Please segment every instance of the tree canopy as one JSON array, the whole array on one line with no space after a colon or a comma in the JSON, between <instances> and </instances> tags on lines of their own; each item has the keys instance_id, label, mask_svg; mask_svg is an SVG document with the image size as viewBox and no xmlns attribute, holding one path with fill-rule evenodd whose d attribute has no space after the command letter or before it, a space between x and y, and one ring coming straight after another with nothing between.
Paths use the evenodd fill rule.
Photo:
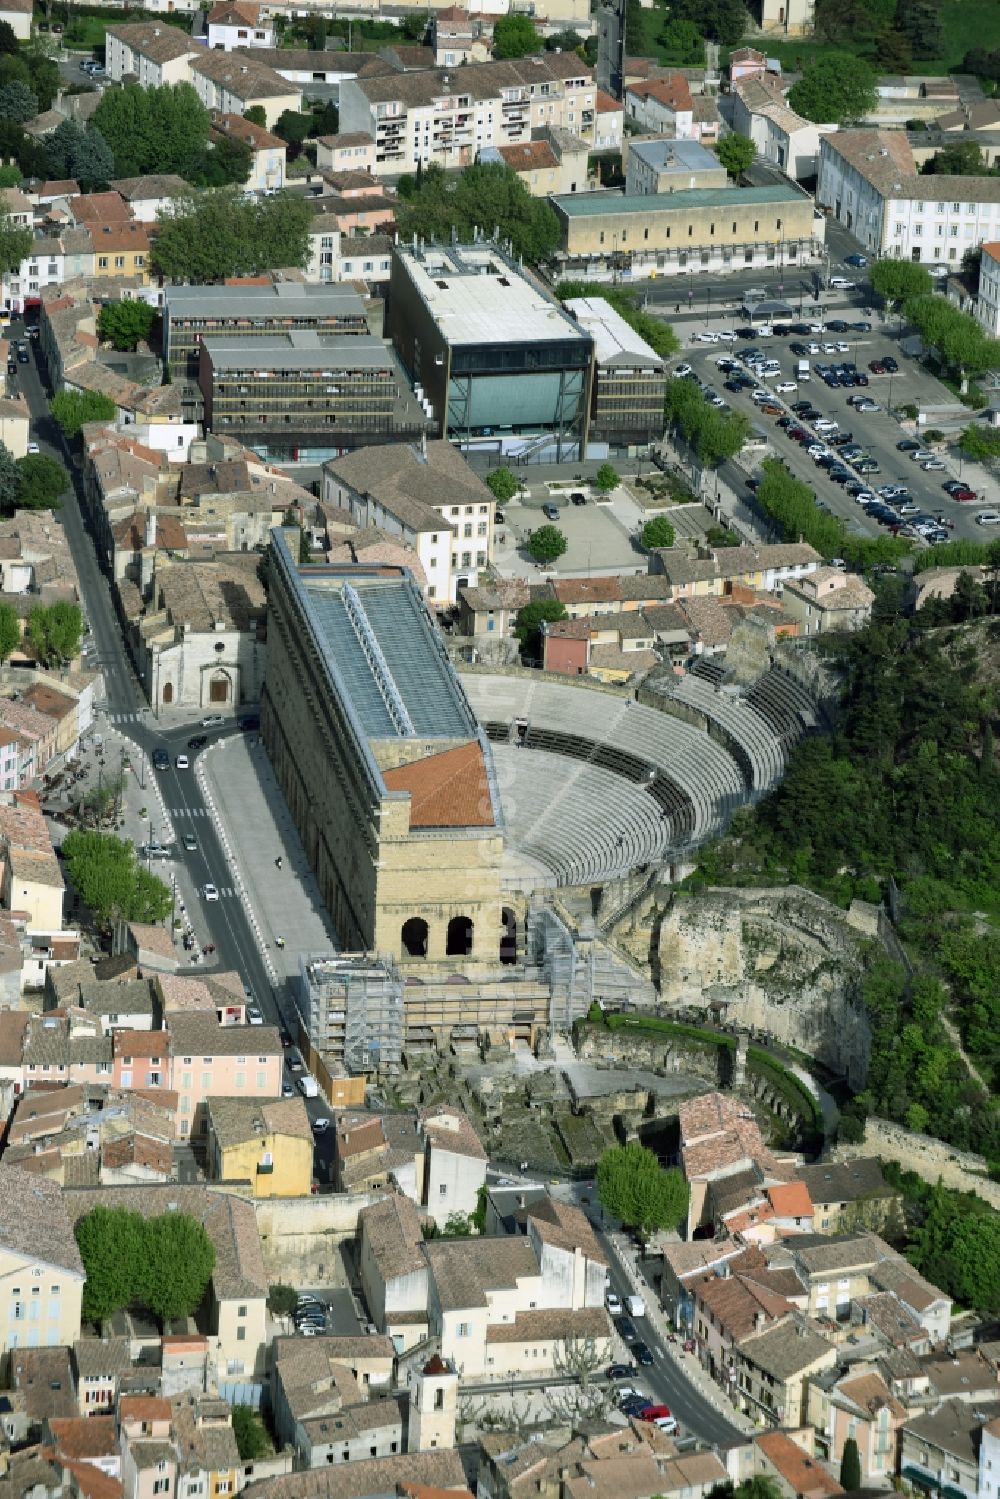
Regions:
<instances>
[{"instance_id":1,"label":"tree canopy","mask_svg":"<svg viewBox=\"0 0 1000 1499\"><path fill-rule=\"evenodd\" d=\"M743 0L672 0L669 9L670 21L690 21L696 25L702 35L723 45L735 46L750 30L750 18Z\"/></svg>"},{"instance_id":2,"label":"tree canopy","mask_svg":"<svg viewBox=\"0 0 1000 1499\"><path fill-rule=\"evenodd\" d=\"M845 1492L849 1493L858 1490L862 1485L862 1470L859 1449L856 1441L853 1437L849 1437L845 1440L842 1454L840 1468L840 1483Z\"/></svg>"},{"instance_id":3,"label":"tree canopy","mask_svg":"<svg viewBox=\"0 0 1000 1499\"><path fill-rule=\"evenodd\" d=\"M739 452L749 435L749 420L741 413L723 413L706 401L701 390L692 380L680 378L668 382L666 401L666 419L675 426L694 450L702 463L714 466Z\"/></svg>"},{"instance_id":4,"label":"tree canopy","mask_svg":"<svg viewBox=\"0 0 1000 1499\"><path fill-rule=\"evenodd\" d=\"M689 1196L688 1184L679 1169L666 1170L661 1167L654 1153L635 1141L626 1145L608 1148L599 1159L596 1177L598 1193L603 1207L626 1226L647 1236L658 1229L677 1230L687 1212Z\"/></svg>"},{"instance_id":5,"label":"tree canopy","mask_svg":"<svg viewBox=\"0 0 1000 1499\"><path fill-rule=\"evenodd\" d=\"M909 299L906 304L906 314L923 338L938 354L946 366L963 376L967 373L979 373L1000 363L1000 341L989 337L979 322L969 314L962 312L945 298L930 293Z\"/></svg>"},{"instance_id":6,"label":"tree canopy","mask_svg":"<svg viewBox=\"0 0 1000 1499\"><path fill-rule=\"evenodd\" d=\"M15 223L5 202L0 200L0 274L4 274L18 267L29 253L33 240L33 234L30 227L21 227Z\"/></svg>"},{"instance_id":7,"label":"tree canopy","mask_svg":"<svg viewBox=\"0 0 1000 1499\"><path fill-rule=\"evenodd\" d=\"M139 342L148 340L158 316L156 310L148 303L139 298L106 303L102 306L98 321L98 331L102 339L108 340L117 351L134 350Z\"/></svg>"},{"instance_id":8,"label":"tree canopy","mask_svg":"<svg viewBox=\"0 0 1000 1499\"><path fill-rule=\"evenodd\" d=\"M216 1261L214 1247L203 1227L187 1214L169 1211L153 1218L123 1209L98 1206L78 1221L75 1233L86 1273L82 1312L87 1321L102 1322L116 1311L140 1303L165 1322L178 1317L193 1315L201 1304Z\"/></svg>"},{"instance_id":9,"label":"tree canopy","mask_svg":"<svg viewBox=\"0 0 1000 1499\"><path fill-rule=\"evenodd\" d=\"M674 546L675 540L675 529L667 517L663 515L655 516L645 523L642 530L642 543L647 549L670 548Z\"/></svg>"},{"instance_id":10,"label":"tree canopy","mask_svg":"<svg viewBox=\"0 0 1000 1499\"><path fill-rule=\"evenodd\" d=\"M22 125L33 118L39 113L39 99L26 83L14 81L0 85L0 116Z\"/></svg>"},{"instance_id":11,"label":"tree canopy","mask_svg":"<svg viewBox=\"0 0 1000 1499\"><path fill-rule=\"evenodd\" d=\"M85 192L105 189L115 174L115 161L110 147L99 129L91 124L85 130L74 119L65 119L45 140L45 148L48 155L48 168L53 180L71 179L77 181Z\"/></svg>"},{"instance_id":12,"label":"tree canopy","mask_svg":"<svg viewBox=\"0 0 1000 1499\"><path fill-rule=\"evenodd\" d=\"M565 553L567 546L565 535L557 526L549 524L540 527L530 533L527 540L527 550L534 560L543 564L552 562Z\"/></svg>"},{"instance_id":13,"label":"tree canopy","mask_svg":"<svg viewBox=\"0 0 1000 1499\"><path fill-rule=\"evenodd\" d=\"M308 232L313 213L307 199L285 192L250 203L234 186L187 195L176 200L159 214L160 231L152 252L156 269L176 282L208 283L221 282L227 277L251 275L281 267L304 267L308 258Z\"/></svg>"},{"instance_id":14,"label":"tree canopy","mask_svg":"<svg viewBox=\"0 0 1000 1499\"><path fill-rule=\"evenodd\" d=\"M79 606L63 600L48 606L38 605L29 611L25 638L39 662L45 666L65 664L79 654L82 625L82 614Z\"/></svg>"},{"instance_id":15,"label":"tree canopy","mask_svg":"<svg viewBox=\"0 0 1000 1499\"><path fill-rule=\"evenodd\" d=\"M603 493L608 494L618 487L621 478L613 465L608 462L603 462L595 473L595 485Z\"/></svg>"},{"instance_id":16,"label":"tree canopy","mask_svg":"<svg viewBox=\"0 0 1000 1499\"><path fill-rule=\"evenodd\" d=\"M232 1426L240 1458L244 1462L253 1462L270 1450L271 1445L264 1427L259 1417L252 1407L244 1404L234 1404L232 1411Z\"/></svg>"},{"instance_id":17,"label":"tree canopy","mask_svg":"<svg viewBox=\"0 0 1000 1499\"><path fill-rule=\"evenodd\" d=\"M450 177L434 164L422 173L419 183L412 178L407 198L400 197L396 210L399 236L404 241L414 235L448 242L454 229L460 240L471 240L475 229L498 229L502 239L510 240L515 254L534 264L548 258L560 242L557 216L546 200L532 197L515 172L501 162L474 163L456 178Z\"/></svg>"},{"instance_id":18,"label":"tree canopy","mask_svg":"<svg viewBox=\"0 0 1000 1499\"><path fill-rule=\"evenodd\" d=\"M152 173L172 173L188 178L197 174L208 143L211 117L191 84L182 82L147 88L134 84L105 91L90 121L111 148L117 177L129 177Z\"/></svg>"},{"instance_id":19,"label":"tree canopy","mask_svg":"<svg viewBox=\"0 0 1000 1499\"><path fill-rule=\"evenodd\" d=\"M65 467L54 458L45 454L29 454L17 461L21 477L21 488L17 500L17 508L34 510L41 509L58 508L62 496L70 485L70 477Z\"/></svg>"},{"instance_id":20,"label":"tree canopy","mask_svg":"<svg viewBox=\"0 0 1000 1499\"><path fill-rule=\"evenodd\" d=\"M56 393L50 401L50 411L68 440L78 436L83 425L93 421L109 421L114 418L116 410L115 402L102 392L62 390Z\"/></svg>"},{"instance_id":21,"label":"tree canopy","mask_svg":"<svg viewBox=\"0 0 1000 1499\"><path fill-rule=\"evenodd\" d=\"M923 173L931 175L984 175L986 170L981 148L973 141L967 142L957 141L943 147L930 158L921 169Z\"/></svg>"},{"instance_id":22,"label":"tree canopy","mask_svg":"<svg viewBox=\"0 0 1000 1499\"><path fill-rule=\"evenodd\" d=\"M731 177L737 177L753 163L756 155L756 149L752 141L746 137L731 131L721 139L716 147L716 155Z\"/></svg>"},{"instance_id":23,"label":"tree canopy","mask_svg":"<svg viewBox=\"0 0 1000 1499\"><path fill-rule=\"evenodd\" d=\"M494 25L493 44L493 55L497 60L514 59L541 52L543 48L543 41L531 19L526 15L512 13L498 17Z\"/></svg>"},{"instance_id":24,"label":"tree canopy","mask_svg":"<svg viewBox=\"0 0 1000 1499\"><path fill-rule=\"evenodd\" d=\"M904 259L883 258L875 261L870 268L870 279L873 290L888 302L906 301L930 293L932 289L931 277L926 267Z\"/></svg>"},{"instance_id":25,"label":"tree canopy","mask_svg":"<svg viewBox=\"0 0 1000 1499\"><path fill-rule=\"evenodd\" d=\"M21 638L20 620L17 611L13 605L7 604L0 604L0 661L6 661L20 644Z\"/></svg>"},{"instance_id":26,"label":"tree canopy","mask_svg":"<svg viewBox=\"0 0 1000 1499\"><path fill-rule=\"evenodd\" d=\"M939 1187L931 1190L925 1221L917 1233L914 1260L923 1275L950 1294L963 1305L983 1314L994 1314L1000 1311L1000 1216L986 1203L972 1196L960 1197Z\"/></svg>"},{"instance_id":27,"label":"tree canopy","mask_svg":"<svg viewBox=\"0 0 1000 1499\"><path fill-rule=\"evenodd\" d=\"M138 862L133 844L104 833L75 829L65 836L62 846L67 876L98 924L104 927L116 919L151 923L165 919L171 911L171 893L167 885Z\"/></svg>"},{"instance_id":28,"label":"tree canopy","mask_svg":"<svg viewBox=\"0 0 1000 1499\"><path fill-rule=\"evenodd\" d=\"M873 109L876 101L874 69L855 54L846 52L821 54L808 62L802 76L789 92L788 101L790 107L805 118L818 123L842 124L862 118Z\"/></svg>"},{"instance_id":29,"label":"tree canopy","mask_svg":"<svg viewBox=\"0 0 1000 1499\"><path fill-rule=\"evenodd\" d=\"M485 481L498 504L504 504L514 497L519 491L519 482L511 470L503 464L490 472Z\"/></svg>"},{"instance_id":30,"label":"tree canopy","mask_svg":"<svg viewBox=\"0 0 1000 1499\"><path fill-rule=\"evenodd\" d=\"M532 659L538 659L541 653L539 647L541 627L543 623L555 622L567 618L567 611L560 601L552 599L535 601L527 605L518 612L515 633L521 645L523 655Z\"/></svg>"}]
</instances>

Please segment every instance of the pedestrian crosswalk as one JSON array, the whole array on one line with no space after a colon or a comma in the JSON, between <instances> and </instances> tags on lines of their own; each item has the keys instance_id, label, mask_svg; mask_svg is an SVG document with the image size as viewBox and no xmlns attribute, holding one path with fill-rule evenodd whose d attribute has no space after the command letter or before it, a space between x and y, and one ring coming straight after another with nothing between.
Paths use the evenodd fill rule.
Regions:
<instances>
[{"instance_id":1,"label":"pedestrian crosswalk","mask_svg":"<svg viewBox=\"0 0 1000 1499\"><path fill-rule=\"evenodd\" d=\"M106 715L106 722L117 725L122 724L128 724L144 722L144 715L137 712L121 712L117 713L111 713Z\"/></svg>"},{"instance_id":2,"label":"pedestrian crosswalk","mask_svg":"<svg viewBox=\"0 0 1000 1499\"><path fill-rule=\"evenodd\" d=\"M206 817L210 815L207 809L203 807L181 807L179 808L169 808L168 811L171 818L196 817Z\"/></svg>"}]
</instances>

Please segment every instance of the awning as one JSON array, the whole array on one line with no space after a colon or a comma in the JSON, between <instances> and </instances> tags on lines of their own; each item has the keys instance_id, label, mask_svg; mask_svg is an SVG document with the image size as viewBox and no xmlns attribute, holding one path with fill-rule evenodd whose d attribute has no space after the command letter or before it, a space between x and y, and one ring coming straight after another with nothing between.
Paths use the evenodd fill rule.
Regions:
<instances>
[{"instance_id":1,"label":"awning","mask_svg":"<svg viewBox=\"0 0 1000 1499\"><path fill-rule=\"evenodd\" d=\"M901 1468L901 1477L914 1484L931 1492L936 1491L938 1487L937 1481L925 1472L907 1464ZM968 1499L963 1494L960 1499Z\"/></svg>"}]
</instances>

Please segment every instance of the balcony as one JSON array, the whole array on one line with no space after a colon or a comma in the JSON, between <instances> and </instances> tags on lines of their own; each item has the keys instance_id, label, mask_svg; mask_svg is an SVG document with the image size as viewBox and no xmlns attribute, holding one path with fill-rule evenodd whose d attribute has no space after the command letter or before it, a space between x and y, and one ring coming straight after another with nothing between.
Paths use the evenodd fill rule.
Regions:
<instances>
[{"instance_id":1,"label":"balcony","mask_svg":"<svg viewBox=\"0 0 1000 1499\"><path fill-rule=\"evenodd\" d=\"M257 1175L268 1175L273 1174L274 1167L272 1162L258 1162L256 1169Z\"/></svg>"}]
</instances>

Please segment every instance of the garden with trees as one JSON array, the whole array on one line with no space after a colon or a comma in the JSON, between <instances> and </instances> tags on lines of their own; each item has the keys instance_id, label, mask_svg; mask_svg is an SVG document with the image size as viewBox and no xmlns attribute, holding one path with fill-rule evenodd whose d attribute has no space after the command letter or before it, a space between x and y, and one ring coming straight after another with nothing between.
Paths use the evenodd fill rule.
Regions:
<instances>
[{"instance_id":1,"label":"garden with trees","mask_svg":"<svg viewBox=\"0 0 1000 1499\"><path fill-rule=\"evenodd\" d=\"M176 1318L193 1316L202 1304L215 1264L214 1246L200 1223L182 1212L172 1212L153 1217L124 1209L97 1206L76 1223L75 1234L87 1278L84 1286L82 1312L87 1321L98 1325L120 1310L132 1307L145 1307L164 1324Z\"/></svg>"},{"instance_id":2,"label":"garden with trees","mask_svg":"<svg viewBox=\"0 0 1000 1499\"><path fill-rule=\"evenodd\" d=\"M501 239L511 241L514 253L533 265L549 258L559 244L559 226L554 210L545 199L532 197L516 173L502 162L475 163L456 177L435 164L401 178L398 187L397 224L400 240L409 240L413 235L448 243L454 230L460 240L471 241L476 228L498 228Z\"/></svg>"},{"instance_id":3,"label":"garden with trees","mask_svg":"<svg viewBox=\"0 0 1000 1499\"><path fill-rule=\"evenodd\" d=\"M611 1147L602 1154L598 1163L596 1177L597 1191L603 1208L626 1227L646 1239L659 1230L677 1231L686 1217L689 1199L688 1183L680 1169L662 1169L655 1153L634 1141L622 1146Z\"/></svg>"},{"instance_id":4,"label":"garden with trees","mask_svg":"<svg viewBox=\"0 0 1000 1499\"><path fill-rule=\"evenodd\" d=\"M173 908L170 888L142 864L132 843L102 832L74 829L66 835L61 846L67 878L91 913L97 926L106 928L117 920L153 923L166 919Z\"/></svg>"}]
</instances>

